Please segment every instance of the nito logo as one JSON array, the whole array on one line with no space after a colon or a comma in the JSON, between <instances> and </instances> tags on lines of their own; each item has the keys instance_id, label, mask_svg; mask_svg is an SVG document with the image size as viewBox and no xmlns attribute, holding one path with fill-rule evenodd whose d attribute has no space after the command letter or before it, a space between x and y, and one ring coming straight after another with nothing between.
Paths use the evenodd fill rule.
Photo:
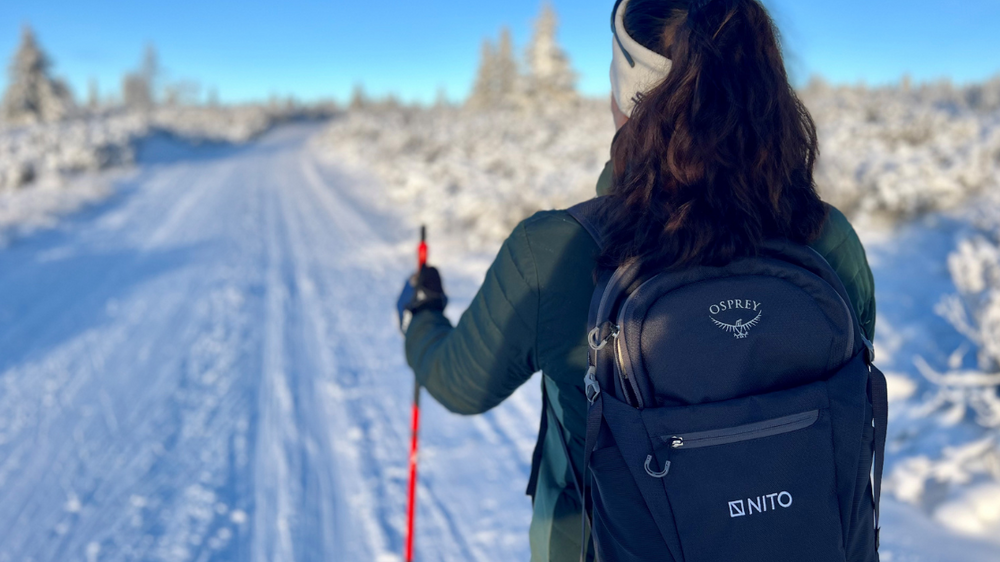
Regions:
<instances>
[{"instance_id":1,"label":"nito logo","mask_svg":"<svg viewBox=\"0 0 1000 562\"><path fill-rule=\"evenodd\" d=\"M733 299L729 300L721 301L717 304L713 304L709 308L711 319L717 326L730 333L734 334L735 338L740 339L747 338L749 331L760 323L762 314L761 303L748 299ZM720 321L715 317L724 312L734 310L748 311L750 313L757 313L747 322L742 318L737 319L735 323L728 323ZM744 313L745 316L750 317L749 314Z\"/></svg>"},{"instance_id":2,"label":"nito logo","mask_svg":"<svg viewBox=\"0 0 1000 562\"><path fill-rule=\"evenodd\" d=\"M779 508L787 509L791 507L793 503L792 495L786 491L778 493L774 493L754 498L742 499L729 502L730 517L734 518L748 516L767 512L768 511L775 511Z\"/></svg>"}]
</instances>

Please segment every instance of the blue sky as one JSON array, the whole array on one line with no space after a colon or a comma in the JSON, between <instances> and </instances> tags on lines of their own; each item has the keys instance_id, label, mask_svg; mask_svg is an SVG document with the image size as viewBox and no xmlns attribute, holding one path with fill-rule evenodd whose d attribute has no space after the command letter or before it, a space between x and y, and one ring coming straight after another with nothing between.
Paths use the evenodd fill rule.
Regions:
<instances>
[{"instance_id":1,"label":"blue sky","mask_svg":"<svg viewBox=\"0 0 1000 562\"><path fill-rule=\"evenodd\" d=\"M223 101L263 99L273 93L309 99L333 96L344 100L359 81L373 94L395 93L408 100L431 100L442 86L454 100L465 96L474 76L482 40L508 24L519 49L527 42L541 0L506 0L502 2L447 2L443 0L364 2L290 0L265 2L258 0L140 0L5 0L0 3L0 57L6 60L17 46L21 23L30 23L56 64L56 74L66 77L82 97L92 77L106 94L118 89L122 73L137 66L146 42L155 43L170 80L196 80L206 89L215 87ZM880 83L895 80L906 72L919 81L947 77L962 83L1000 74L1000 0L903 1L899 0L767 0L783 32L792 76L801 81L820 73L832 81ZM610 59L609 21L611 0L553 0L561 19L560 39L581 76L580 89L594 95L608 93L607 70Z\"/></svg>"}]
</instances>

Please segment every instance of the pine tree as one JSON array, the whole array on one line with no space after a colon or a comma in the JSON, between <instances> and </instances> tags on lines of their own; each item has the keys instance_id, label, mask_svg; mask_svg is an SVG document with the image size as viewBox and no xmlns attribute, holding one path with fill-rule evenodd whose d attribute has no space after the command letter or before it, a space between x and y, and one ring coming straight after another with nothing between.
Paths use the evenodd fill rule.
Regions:
<instances>
[{"instance_id":1,"label":"pine tree","mask_svg":"<svg viewBox=\"0 0 1000 562\"><path fill-rule=\"evenodd\" d=\"M155 47L151 44L146 47L140 69L136 72L126 74L123 78L123 99L126 106L133 109L148 110L154 107L157 102L157 88L159 84L159 76L160 72L157 53Z\"/></svg>"},{"instance_id":2,"label":"pine tree","mask_svg":"<svg viewBox=\"0 0 1000 562\"><path fill-rule=\"evenodd\" d=\"M535 26L535 33L526 53L527 63L529 73L526 79L526 92L531 101L536 104L566 103L575 100L577 96L575 87L577 77L571 66L567 55L558 44L556 39L558 23L557 15L550 4L545 4Z\"/></svg>"},{"instance_id":3,"label":"pine tree","mask_svg":"<svg viewBox=\"0 0 1000 562\"><path fill-rule=\"evenodd\" d=\"M370 105L369 100L362 84L358 83L354 86L348 109L356 111L364 109Z\"/></svg>"},{"instance_id":4,"label":"pine tree","mask_svg":"<svg viewBox=\"0 0 1000 562\"><path fill-rule=\"evenodd\" d=\"M509 28L503 26L501 30L495 63L495 82L494 86L497 105L508 106L518 102L517 97L520 93L520 76L517 62L515 58L513 44Z\"/></svg>"},{"instance_id":5,"label":"pine tree","mask_svg":"<svg viewBox=\"0 0 1000 562\"><path fill-rule=\"evenodd\" d=\"M504 26L501 30L499 40L496 46L489 40L483 42L481 61L473 91L467 103L469 107L476 109L492 109L518 106L521 100L521 79L518 63L515 56L510 30Z\"/></svg>"},{"instance_id":6,"label":"pine tree","mask_svg":"<svg viewBox=\"0 0 1000 562\"><path fill-rule=\"evenodd\" d=\"M9 67L9 85L4 95L0 115L5 121L13 123L29 123L62 119L72 112L75 105L70 91L64 82L50 77L51 61L38 44L30 27L24 26L22 33L22 41Z\"/></svg>"},{"instance_id":7,"label":"pine tree","mask_svg":"<svg viewBox=\"0 0 1000 562\"><path fill-rule=\"evenodd\" d=\"M496 72L496 64L497 56L496 49L490 40L485 39L481 48L481 58L476 80L471 93L467 101L467 106L473 109L487 109L495 105L496 99L494 88Z\"/></svg>"},{"instance_id":8,"label":"pine tree","mask_svg":"<svg viewBox=\"0 0 1000 562\"><path fill-rule=\"evenodd\" d=\"M97 111L101 106L98 82L96 78L91 77L88 82L88 87L87 108L92 112Z\"/></svg>"}]
</instances>

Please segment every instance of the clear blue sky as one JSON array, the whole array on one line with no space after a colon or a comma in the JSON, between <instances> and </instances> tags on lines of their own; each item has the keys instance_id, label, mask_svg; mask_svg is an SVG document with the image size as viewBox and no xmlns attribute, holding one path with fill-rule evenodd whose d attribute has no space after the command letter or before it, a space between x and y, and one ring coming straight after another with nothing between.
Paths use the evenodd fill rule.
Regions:
<instances>
[{"instance_id":1,"label":"clear blue sky","mask_svg":"<svg viewBox=\"0 0 1000 562\"><path fill-rule=\"evenodd\" d=\"M367 2L288 0L281 1L237 0L3 0L0 4L0 57L7 59L17 45L21 23L30 23L56 64L56 73L67 78L79 96L85 95L89 78L96 78L103 92L117 91L122 73L137 66L145 43L154 42L170 79L189 79L217 89L223 101L262 99L273 93L309 99L333 96L346 100L354 83L362 82L373 95L394 92L406 99L431 100L440 86L454 99L465 97L473 79L483 37L495 36L502 25L510 26L519 50L527 41L541 0L446 2L442 0ZM840 0L767 0L784 34L792 75L800 82L817 73L835 82L887 83L909 72L917 81L947 77L963 83L1000 73L1000 0ZM594 95L607 93L607 69L610 59L609 17L612 0L553 0L561 19L560 38L581 76L580 89Z\"/></svg>"}]
</instances>

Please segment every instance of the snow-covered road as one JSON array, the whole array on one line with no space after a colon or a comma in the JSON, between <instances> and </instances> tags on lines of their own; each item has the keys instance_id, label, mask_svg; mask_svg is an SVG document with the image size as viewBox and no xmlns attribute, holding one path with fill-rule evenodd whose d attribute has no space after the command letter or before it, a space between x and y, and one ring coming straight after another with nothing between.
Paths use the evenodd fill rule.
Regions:
<instances>
[{"instance_id":1,"label":"snow-covered road","mask_svg":"<svg viewBox=\"0 0 1000 562\"><path fill-rule=\"evenodd\" d=\"M401 551L411 386L392 319L394 298L412 258L412 246L396 219L367 210L368 194L313 158L306 145L316 125L285 127L248 147L187 147L165 139L152 139L144 150L144 167L110 202L74 217L58 229L29 238L0 253L0 560L161 560L391 560ZM419 547L423 560L509 560L525 558L528 503L520 494L526 474L526 444L538 421L529 394L486 418L461 423L431 403L426 408Z\"/></svg>"},{"instance_id":2,"label":"snow-covered road","mask_svg":"<svg viewBox=\"0 0 1000 562\"><path fill-rule=\"evenodd\" d=\"M398 560L402 542L411 382L394 322L393 302L414 258L411 225L380 203L378 188L315 158L308 141L319 125L286 126L245 147L213 146L191 147L163 138L148 141L137 169L109 201L0 252L0 561L151 560L353 561ZM458 418L425 400L417 550L423 561L526 560L529 502L523 495L538 421L539 391L534 380L498 409L477 418ZM915 510L889 501L885 541L895 560L942 560L961 549L963 560L988 560L997 550L943 533ZM458 311L477 286L476 275L447 277Z\"/></svg>"}]
</instances>

